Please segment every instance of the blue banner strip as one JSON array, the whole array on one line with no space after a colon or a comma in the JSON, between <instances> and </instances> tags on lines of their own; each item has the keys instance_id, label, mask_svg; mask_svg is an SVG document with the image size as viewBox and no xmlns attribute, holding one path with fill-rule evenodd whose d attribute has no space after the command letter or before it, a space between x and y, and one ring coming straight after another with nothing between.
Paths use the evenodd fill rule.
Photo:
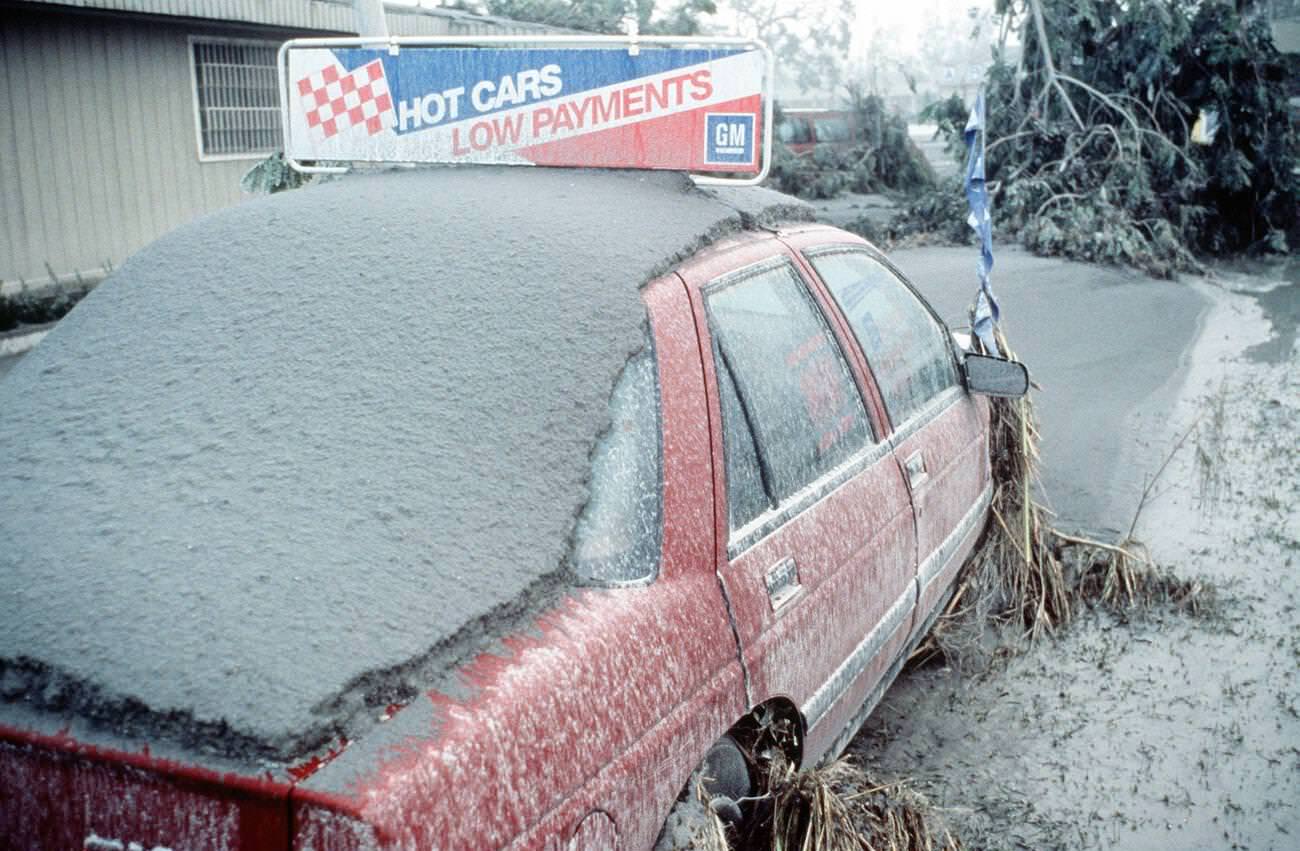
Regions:
<instances>
[{"instance_id":1,"label":"blue banner strip","mask_svg":"<svg viewBox=\"0 0 1300 851\"><path fill-rule=\"evenodd\" d=\"M989 354L1000 356L994 333L1000 314L999 306L992 290L990 276L993 266L991 219L985 177L984 141L986 108L984 92L980 89L965 128L964 137L968 152L965 174L965 192L969 208L968 223L976 233L980 243L980 256L977 268L979 288L973 313L973 330Z\"/></svg>"}]
</instances>

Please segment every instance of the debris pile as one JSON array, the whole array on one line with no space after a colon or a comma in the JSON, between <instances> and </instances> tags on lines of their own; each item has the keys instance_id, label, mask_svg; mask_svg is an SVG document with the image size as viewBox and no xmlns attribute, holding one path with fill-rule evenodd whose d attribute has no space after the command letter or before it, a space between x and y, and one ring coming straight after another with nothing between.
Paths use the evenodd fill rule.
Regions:
<instances>
[{"instance_id":1,"label":"debris pile","mask_svg":"<svg viewBox=\"0 0 1300 851\"><path fill-rule=\"evenodd\" d=\"M994 488L989 524L980 545L962 570L955 593L931 632L912 655L913 664L939 659L962 669L982 665L991 657L1013 651L1017 639L1037 640L1068 624L1083 606L1100 606L1122 615L1163 603L1196 615L1214 608L1215 588L1207 581L1181 578L1156 563L1134 533L1143 506L1168 463L1168 459L1148 483L1127 533L1116 544L1065 533L1053 527L1051 513L1036 498L1039 435L1032 404L1028 396L1021 399L991 399L990 458ZM997 340L1003 352L1011 351L1001 331ZM1191 433L1190 429L1172 450L1171 459ZM1003 640L1010 632L1012 644Z\"/></svg>"}]
</instances>

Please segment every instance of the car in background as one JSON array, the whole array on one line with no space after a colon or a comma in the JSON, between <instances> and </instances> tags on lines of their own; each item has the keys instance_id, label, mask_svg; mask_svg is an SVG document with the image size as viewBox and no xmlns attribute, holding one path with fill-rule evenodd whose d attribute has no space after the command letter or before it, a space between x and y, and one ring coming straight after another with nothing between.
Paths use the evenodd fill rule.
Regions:
<instances>
[{"instance_id":1,"label":"car in background","mask_svg":"<svg viewBox=\"0 0 1300 851\"><path fill-rule=\"evenodd\" d=\"M987 409L947 328L903 274L863 238L808 221L805 207L765 189L702 191L681 176L500 168L428 169L354 177L246 203L168 235L118 270L0 383L0 797L0 832L8 847L222 849L649 849L698 768L708 765L709 793L737 800L756 793L772 750L805 767L839 754L939 613L986 522L991 495ZM980 374L1012 395L1028 384L1020 364L988 360Z\"/></svg>"},{"instance_id":2,"label":"car in background","mask_svg":"<svg viewBox=\"0 0 1300 851\"><path fill-rule=\"evenodd\" d=\"M776 139L796 154L810 153L818 145L827 146L837 151L847 150L857 144L859 136L852 114L843 110L817 109L787 109L782 111L776 123Z\"/></svg>"}]
</instances>

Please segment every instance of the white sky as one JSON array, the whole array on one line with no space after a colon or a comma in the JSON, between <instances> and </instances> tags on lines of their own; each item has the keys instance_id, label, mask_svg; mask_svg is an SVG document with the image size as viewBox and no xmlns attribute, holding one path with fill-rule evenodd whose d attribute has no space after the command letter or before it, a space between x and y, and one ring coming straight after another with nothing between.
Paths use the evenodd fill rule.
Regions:
<instances>
[{"instance_id":1,"label":"white sky","mask_svg":"<svg viewBox=\"0 0 1300 851\"><path fill-rule=\"evenodd\" d=\"M857 19L854 31L855 45L866 42L876 29L888 34L891 45L897 54L908 54L914 52L927 25L939 19L968 20L968 11L972 8L990 12L994 9L994 0L857 0Z\"/></svg>"},{"instance_id":2,"label":"white sky","mask_svg":"<svg viewBox=\"0 0 1300 851\"><path fill-rule=\"evenodd\" d=\"M855 44L865 43L877 29L887 33L891 46L897 54L913 53L927 25L938 19L964 19L972 6L991 12L994 5L993 0L857 0L857 18L854 29ZM390 5L424 6L435 7L443 4L438 0L384 0ZM813 5L802 0L778 0L783 6L802 7ZM707 19L716 24L726 26L725 10L720 9L720 14ZM673 5L673 0L659 0L658 4L666 9Z\"/></svg>"},{"instance_id":3,"label":"white sky","mask_svg":"<svg viewBox=\"0 0 1300 851\"><path fill-rule=\"evenodd\" d=\"M938 17L965 17L968 9L975 7L992 10L992 0L901 0L857 0L857 31L866 32L876 28L894 31L901 40L914 40L927 23Z\"/></svg>"},{"instance_id":4,"label":"white sky","mask_svg":"<svg viewBox=\"0 0 1300 851\"><path fill-rule=\"evenodd\" d=\"M992 9L994 0L858 0L858 31L868 32L875 26L890 28L897 32L900 38L911 40L919 33L926 21L932 19L936 14L963 15L970 6ZM437 7L444 4L439 0L384 0L388 5ZM808 5L800 0L783 0L790 6ZM673 5L672 0L659 0L657 7L661 5L666 9Z\"/></svg>"}]
</instances>

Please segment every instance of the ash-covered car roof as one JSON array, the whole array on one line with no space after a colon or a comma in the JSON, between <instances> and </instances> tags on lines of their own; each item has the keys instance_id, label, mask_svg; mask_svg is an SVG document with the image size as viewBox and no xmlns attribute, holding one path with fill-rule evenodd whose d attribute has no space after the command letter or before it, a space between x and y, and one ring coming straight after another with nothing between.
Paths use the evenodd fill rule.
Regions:
<instances>
[{"instance_id":1,"label":"ash-covered car roof","mask_svg":"<svg viewBox=\"0 0 1300 851\"><path fill-rule=\"evenodd\" d=\"M645 317L638 287L711 239L762 217L803 218L787 197L759 190L702 191L679 175L506 169L433 169L360 175L239 205L180 228L132 257L0 382L0 714L6 702L110 722L128 735L174 737L229 756L289 759L317 746L362 708L363 695L413 693L430 659L461 641L491 634L498 618L568 586L561 565L575 518L585 502L591 447L606 422L609 391L628 357L642 345Z\"/></svg>"}]
</instances>

